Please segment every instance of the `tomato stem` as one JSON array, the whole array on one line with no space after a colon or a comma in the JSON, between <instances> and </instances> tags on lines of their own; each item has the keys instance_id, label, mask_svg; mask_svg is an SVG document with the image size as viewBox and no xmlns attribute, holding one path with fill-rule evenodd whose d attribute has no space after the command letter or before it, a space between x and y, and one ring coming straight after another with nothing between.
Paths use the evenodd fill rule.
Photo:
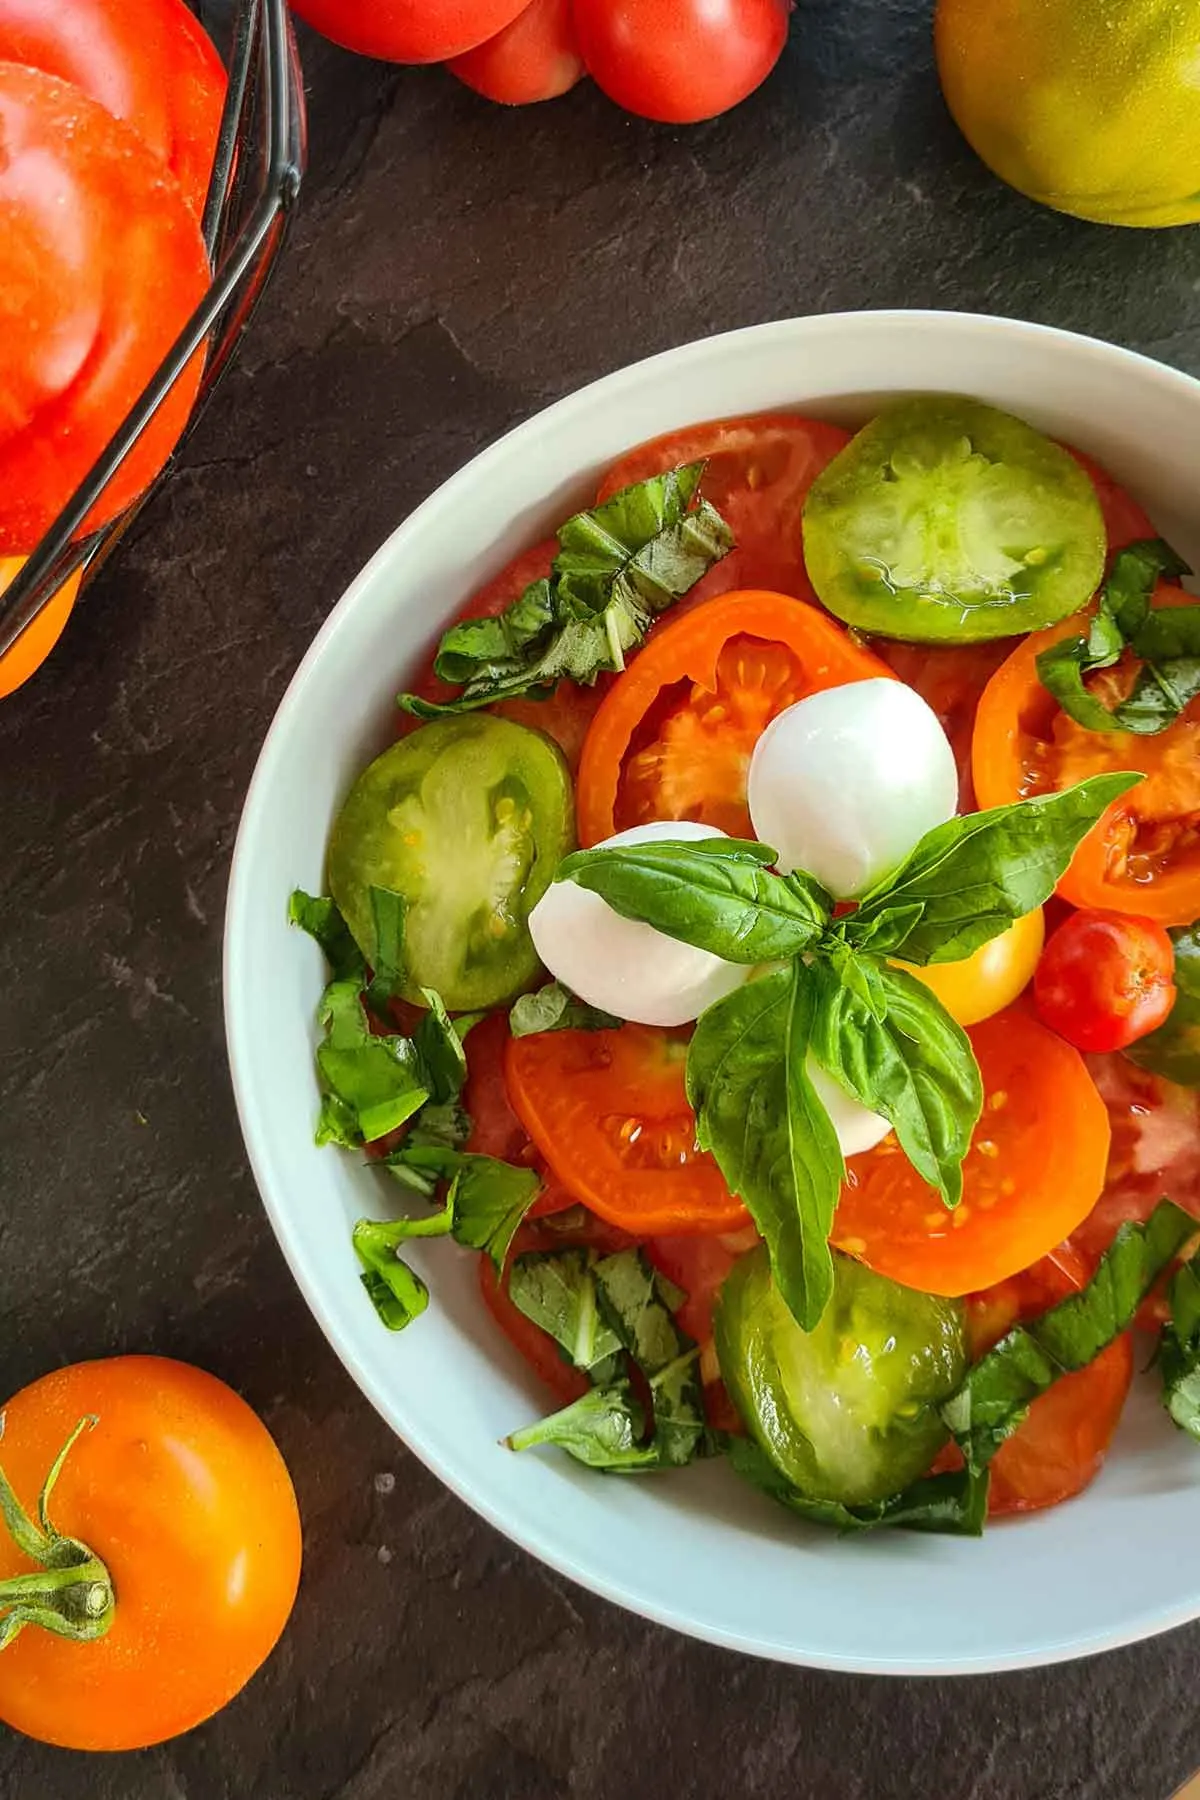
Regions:
<instances>
[{"instance_id":1,"label":"tomato stem","mask_svg":"<svg viewBox=\"0 0 1200 1800\"><path fill-rule=\"evenodd\" d=\"M115 1593L107 1567L83 1542L60 1534L51 1522L48 1509L52 1492L70 1451L82 1433L93 1428L99 1421L93 1414L80 1420L55 1458L39 1493L36 1522L25 1510L0 1466L0 1520L21 1553L41 1566L37 1571L0 1580L0 1652L15 1640L26 1625L36 1625L58 1636L81 1642L101 1638L111 1627L115 1610ZM0 1438L4 1421L0 1413Z\"/></svg>"}]
</instances>

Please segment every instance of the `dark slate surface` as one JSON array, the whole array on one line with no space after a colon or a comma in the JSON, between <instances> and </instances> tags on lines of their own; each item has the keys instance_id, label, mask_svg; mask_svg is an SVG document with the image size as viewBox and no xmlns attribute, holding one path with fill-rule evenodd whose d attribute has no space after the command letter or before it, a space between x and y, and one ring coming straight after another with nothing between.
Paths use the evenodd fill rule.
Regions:
<instances>
[{"instance_id":1,"label":"dark slate surface","mask_svg":"<svg viewBox=\"0 0 1200 1800\"><path fill-rule=\"evenodd\" d=\"M1120 234L1051 217L993 183L960 143L937 97L921 0L804 0L785 59L768 86L728 120L681 132L626 119L589 88L542 110L508 115L434 72L392 71L306 41L313 160L302 218L265 311L177 473L88 598L50 669L0 711L0 1311L6 1392L61 1361L119 1350L157 1350L196 1360L234 1382L267 1418L294 1471L307 1529L306 1579L290 1632L268 1668L221 1718L174 1745L133 1757L80 1760L0 1734L0 1791L7 1800L557 1800L688 1794L864 1800L1161 1800L1200 1760L1195 1684L1200 1628L1062 1670L962 1682L871 1681L763 1666L651 1628L549 1575L465 1511L403 1450L350 1384L301 1304L267 1228L243 1157L223 1057L219 988L221 917L234 825L260 740L301 652L347 581L395 523L488 439L580 383L638 356L719 329L811 310L909 304L993 310L1100 333L1200 373L1200 233Z\"/></svg>"}]
</instances>

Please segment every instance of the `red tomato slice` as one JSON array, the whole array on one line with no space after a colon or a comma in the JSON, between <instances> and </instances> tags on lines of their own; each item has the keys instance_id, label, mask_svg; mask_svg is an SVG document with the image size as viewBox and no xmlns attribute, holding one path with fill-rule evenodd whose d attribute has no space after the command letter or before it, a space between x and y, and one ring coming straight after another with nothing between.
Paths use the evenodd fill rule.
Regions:
<instances>
[{"instance_id":1,"label":"red tomato slice","mask_svg":"<svg viewBox=\"0 0 1200 1800\"><path fill-rule=\"evenodd\" d=\"M552 737L560 747L574 772L589 725L613 677L602 674L593 688L563 680L550 697L542 701L518 699L500 703L489 710ZM494 616L517 598L530 584L547 576L558 549L557 538L549 538L514 558L500 573L471 597L456 616L456 620ZM411 686L411 691L425 700L443 702L455 697L459 691L433 674L432 658ZM402 711L397 714L397 735L403 737L420 727L421 721Z\"/></svg>"},{"instance_id":2,"label":"red tomato slice","mask_svg":"<svg viewBox=\"0 0 1200 1800\"><path fill-rule=\"evenodd\" d=\"M687 1296L676 1315L682 1329L699 1344L706 1417L712 1428L745 1436L745 1427L720 1376L713 1337L713 1311L721 1286L739 1256L758 1242L758 1234L752 1225L735 1234L654 1237L645 1243L644 1252L652 1264Z\"/></svg>"},{"instance_id":3,"label":"red tomato slice","mask_svg":"<svg viewBox=\"0 0 1200 1800\"><path fill-rule=\"evenodd\" d=\"M1104 516L1110 553L1139 540L1159 536L1157 530L1149 516L1125 489L1121 487L1105 469L1086 454L1070 446L1066 446L1089 475L1096 490Z\"/></svg>"},{"instance_id":4,"label":"red tomato slice","mask_svg":"<svg viewBox=\"0 0 1200 1800\"><path fill-rule=\"evenodd\" d=\"M872 1151L848 1159L848 1177L835 1217L831 1242L902 1284L946 1295L964 1294L994 1285L1042 1258L1073 1231L1095 1203L1103 1185L1109 1138L1107 1113L1081 1055L1018 1008L1011 1008L968 1031L981 1070L985 1096L983 1113L963 1166L963 1198L956 1211L948 1211L889 1136Z\"/></svg>"},{"instance_id":5,"label":"red tomato slice","mask_svg":"<svg viewBox=\"0 0 1200 1800\"><path fill-rule=\"evenodd\" d=\"M1044 1509L1079 1494L1099 1472L1118 1423L1132 1380L1135 1360L1131 1333L1125 1333L1111 1344L1085 1369L1063 1377L1031 1405L1027 1418L992 1460L988 1516L1002 1516Z\"/></svg>"},{"instance_id":6,"label":"red tomato slice","mask_svg":"<svg viewBox=\"0 0 1200 1800\"><path fill-rule=\"evenodd\" d=\"M713 1158L695 1148L695 1120L685 1093L686 1036L632 1023L612 1032L555 1031L510 1040L504 1058L509 1101L543 1158L568 1192L600 1217L640 1237L668 1233L721 1232L739 1229L749 1221L744 1208L729 1192Z\"/></svg>"},{"instance_id":7,"label":"red tomato slice","mask_svg":"<svg viewBox=\"0 0 1200 1800\"><path fill-rule=\"evenodd\" d=\"M721 596L659 628L616 681L598 710L583 745L577 788L577 827L581 843L591 845L617 831L650 820L689 819L711 824L737 837L753 837L746 803L746 781L754 746L772 717L806 695L831 686L890 674L887 668L823 613L782 593L746 591Z\"/></svg>"},{"instance_id":8,"label":"red tomato slice","mask_svg":"<svg viewBox=\"0 0 1200 1800\"><path fill-rule=\"evenodd\" d=\"M849 441L850 434L838 427L792 414L763 414L695 425L651 440L629 451L604 477L597 497L602 502L626 487L681 464L707 460L700 492L720 511L736 537L736 548L711 570L674 611L673 616L705 599L746 587L773 590L816 602L804 565L801 540L801 509L814 478Z\"/></svg>"},{"instance_id":9,"label":"red tomato slice","mask_svg":"<svg viewBox=\"0 0 1200 1800\"><path fill-rule=\"evenodd\" d=\"M504 1079L504 1052L510 1037L507 1016L495 1011L470 1030L465 1041L468 1071L462 1100L473 1124L467 1147L470 1151L521 1166L535 1168L542 1177L543 1187L528 1216L532 1219L560 1212L576 1204L575 1196L566 1190L540 1156L510 1104Z\"/></svg>"}]
</instances>

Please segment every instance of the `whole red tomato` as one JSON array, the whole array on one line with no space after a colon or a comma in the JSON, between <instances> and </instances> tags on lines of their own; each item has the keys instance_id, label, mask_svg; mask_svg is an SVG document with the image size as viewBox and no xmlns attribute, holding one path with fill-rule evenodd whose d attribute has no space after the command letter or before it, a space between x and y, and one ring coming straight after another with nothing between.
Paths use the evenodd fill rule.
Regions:
<instances>
[{"instance_id":1,"label":"whole red tomato","mask_svg":"<svg viewBox=\"0 0 1200 1800\"><path fill-rule=\"evenodd\" d=\"M484 43L449 62L449 70L466 85L487 98L503 104L521 105L554 98L570 90L585 72L574 29L571 0L531 0L513 22Z\"/></svg>"},{"instance_id":2,"label":"whole red tomato","mask_svg":"<svg viewBox=\"0 0 1200 1800\"><path fill-rule=\"evenodd\" d=\"M1108 911L1082 910L1071 915L1049 938L1034 975L1034 999L1042 1021L1081 1051L1094 1052L1119 1051L1164 1023L1176 1000L1173 945L1164 927L1151 920Z\"/></svg>"},{"instance_id":3,"label":"whole red tomato","mask_svg":"<svg viewBox=\"0 0 1200 1800\"><path fill-rule=\"evenodd\" d=\"M301 1532L294 1492L282 1458L262 1422L238 1395L206 1372L157 1356L125 1356L63 1367L26 1388L5 1407L0 1463L33 1530L41 1493L51 1528L40 1554L36 1543L23 1555L7 1528L0 1530L0 1719L30 1736L77 1749L124 1750L157 1743L208 1718L238 1692L272 1650L292 1610L301 1564ZM41 1604L68 1623L66 1637L33 1622L17 1625L23 1605ZM27 1594L38 1563L42 1566L42 1594ZM46 1494L47 1478L68 1442L70 1446ZM12 1577L24 1577L24 1594L14 1588Z\"/></svg>"},{"instance_id":4,"label":"whole red tomato","mask_svg":"<svg viewBox=\"0 0 1200 1800\"><path fill-rule=\"evenodd\" d=\"M0 60L24 64L73 83L117 117L127 122L172 170L197 213L202 210L214 157L227 83L224 68L213 44L183 0L0 0Z\"/></svg>"},{"instance_id":5,"label":"whole red tomato","mask_svg":"<svg viewBox=\"0 0 1200 1800\"><path fill-rule=\"evenodd\" d=\"M628 111L667 123L693 123L718 115L737 104L759 86L777 62L786 40L792 0L573 0L576 28L586 68L607 95Z\"/></svg>"},{"instance_id":6,"label":"whole red tomato","mask_svg":"<svg viewBox=\"0 0 1200 1800\"><path fill-rule=\"evenodd\" d=\"M79 89L37 70L0 62L0 556L25 554L35 545L119 427L207 288L209 269L197 219L175 180L136 134ZM183 429L200 381L202 353L197 354L85 521L88 531L105 523L137 496L158 473Z\"/></svg>"},{"instance_id":7,"label":"whole red tomato","mask_svg":"<svg viewBox=\"0 0 1200 1800\"><path fill-rule=\"evenodd\" d=\"M293 11L333 42L360 54L403 63L438 62L457 56L496 34L515 18L527 0L292 0Z\"/></svg>"}]
</instances>

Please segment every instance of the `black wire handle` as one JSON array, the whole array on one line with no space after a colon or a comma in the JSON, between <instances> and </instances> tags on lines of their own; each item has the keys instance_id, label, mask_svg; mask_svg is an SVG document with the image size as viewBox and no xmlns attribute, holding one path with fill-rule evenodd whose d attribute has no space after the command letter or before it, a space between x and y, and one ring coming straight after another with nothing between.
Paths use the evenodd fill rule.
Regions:
<instances>
[{"instance_id":1,"label":"black wire handle","mask_svg":"<svg viewBox=\"0 0 1200 1800\"><path fill-rule=\"evenodd\" d=\"M195 353L208 341L209 352L189 431L225 368L259 300L281 243L297 196L305 159L305 127L302 76L285 0L235 0L228 65L229 83L202 226L213 269L212 284L130 413L0 599L0 656L15 643L64 581L80 564L90 571L107 557L158 482L100 531L77 542L79 527Z\"/></svg>"}]
</instances>

